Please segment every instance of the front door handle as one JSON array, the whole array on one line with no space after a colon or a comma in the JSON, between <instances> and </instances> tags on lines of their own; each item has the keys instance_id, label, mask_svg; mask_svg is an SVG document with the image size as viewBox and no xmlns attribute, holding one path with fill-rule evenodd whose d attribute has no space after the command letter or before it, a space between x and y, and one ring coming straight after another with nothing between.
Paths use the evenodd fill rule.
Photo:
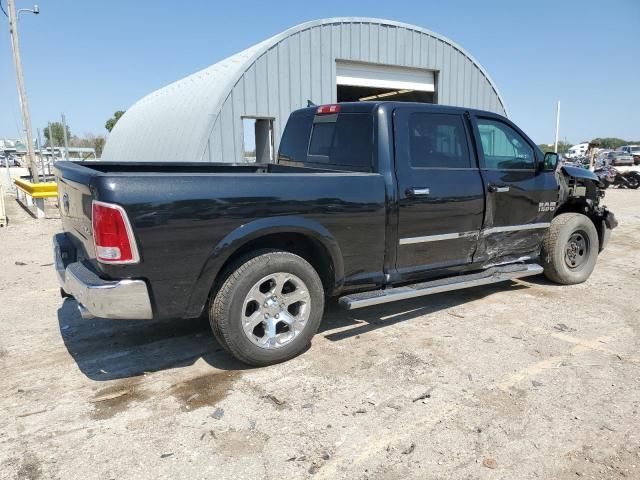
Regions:
<instances>
[{"instance_id":1,"label":"front door handle","mask_svg":"<svg viewBox=\"0 0 640 480\"><path fill-rule=\"evenodd\" d=\"M425 196L430 194L430 189L428 188L408 188L405 192L407 196Z\"/></svg>"},{"instance_id":2,"label":"front door handle","mask_svg":"<svg viewBox=\"0 0 640 480\"><path fill-rule=\"evenodd\" d=\"M509 186L489 185L488 187L488 191L492 193L502 193L509 192L510 188Z\"/></svg>"}]
</instances>

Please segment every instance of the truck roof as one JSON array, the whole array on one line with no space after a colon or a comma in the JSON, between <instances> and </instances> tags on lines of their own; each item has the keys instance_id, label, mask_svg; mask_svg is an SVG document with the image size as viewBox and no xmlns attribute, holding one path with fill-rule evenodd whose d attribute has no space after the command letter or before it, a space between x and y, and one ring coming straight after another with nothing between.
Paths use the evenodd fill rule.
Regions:
<instances>
[{"instance_id":1,"label":"truck roof","mask_svg":"<svg viewBox=\"0 0 640 480\"><path fill-rule=\"evenodd\" d=\"M416 102L380 101L363 101L359 102L344 102L334 105L340 105L340 113L370 113L379 107L383 106L393 108L399 106L418 106L435 112L448 113L459 113L467 111L480 114L484 114L494 116L502 116L493 112L469 108L437 104L433 104ZM324 106L322 105L317 105L304 108L292 112L292 115L308 113L308 114L315 113L319 107Z\"/></svg>"}]
</instances>

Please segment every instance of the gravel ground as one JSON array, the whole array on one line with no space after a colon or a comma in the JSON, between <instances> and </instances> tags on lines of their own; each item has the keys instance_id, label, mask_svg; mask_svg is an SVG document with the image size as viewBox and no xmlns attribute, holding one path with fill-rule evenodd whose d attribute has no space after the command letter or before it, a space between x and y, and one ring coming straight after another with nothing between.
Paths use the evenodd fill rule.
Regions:
<instances>
[{"instance_id":1,"label":"gravel ground","mask_svg":"<svg viewBox=\"0 0 640 480\"><path fill-rule=\"evenodd\" d=\"M607 193L607 203L621 221L589 282L571 287L555 286L538 277L346 313L331 305L311 348L299 358L277 366L249 370L222 351L203 320L170 322L81 320L73 301L60 299L51 258L50 236L60 228L58 219L35 221L8 199L10 227L0 229L0 324L0 478L39 479L209 478L444 479L520 479L640 478L640 336L640 249L640 193L615 189Z\"/></svg>"}]
</instances>

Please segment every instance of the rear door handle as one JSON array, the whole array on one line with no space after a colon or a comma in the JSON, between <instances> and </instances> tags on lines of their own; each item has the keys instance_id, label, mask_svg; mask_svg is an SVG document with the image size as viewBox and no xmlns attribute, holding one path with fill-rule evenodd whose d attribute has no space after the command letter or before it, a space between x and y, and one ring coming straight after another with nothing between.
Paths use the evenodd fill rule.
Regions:
<instances>
[{"instance_id":1,"label":"rear door handle","mask_svg":"<svg viewBox=\"0 0 640 480\"><path fill-rule=\"evenodd\" d=\"M488 191L492 193L502 193L509 192L510 188L509 186L489 185L488 187Z\"/></svg>"},{"instance_id":2,"label":"rear door handle","mask_svg":"<svg viewBox=\"0 0 640 480\"><path fill-rule=\"evenodd\" d=\"M405 192L407 196L425 196L430 194L430 189L428 188L408 188Z\"/></svg>"}]
</instances>

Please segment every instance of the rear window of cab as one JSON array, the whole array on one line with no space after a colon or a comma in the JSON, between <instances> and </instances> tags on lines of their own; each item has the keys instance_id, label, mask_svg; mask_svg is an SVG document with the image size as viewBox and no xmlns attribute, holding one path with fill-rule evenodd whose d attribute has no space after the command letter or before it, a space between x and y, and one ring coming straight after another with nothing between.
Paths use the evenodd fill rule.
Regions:
<instances>
[{"instance_id":1,"label":"rear window of cab","mask_svg":"<svg viewBox=\"0 0 640 480\"><path fill-rule=\"evenodd\" d=\"M307 114L292 115L287 124L281 143L279 153L279 161L292 161L305 163L314 166L332 169L347 169L361 171L372 171L373 141L373 118L371 114L361 113L343 113L330 115L318 116L303 112Z\"/></svg>"}]
</instances>

